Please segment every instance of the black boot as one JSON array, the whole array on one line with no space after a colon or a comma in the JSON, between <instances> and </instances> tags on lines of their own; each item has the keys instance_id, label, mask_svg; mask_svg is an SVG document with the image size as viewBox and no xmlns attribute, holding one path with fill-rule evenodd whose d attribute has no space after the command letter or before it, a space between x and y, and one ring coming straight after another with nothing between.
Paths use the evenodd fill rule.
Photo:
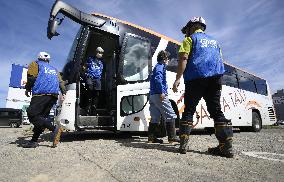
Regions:
<instances>
[{"instance_id":1,"label":"black boot","mask_svg":"<svg viewBox=\"0 0 284 182\"><path fill-rule=\"evenodd\" d=\"M92 99L92 114L93 116L97 116L98 114L97 110L98 106L99 96L99 91L96 91Z\"/></svg>"},{"instance_id":2,"label":"black boot","mask_svg":"<svg viewBox=\"0 0 284 182\"><path fill-rule=\"evenodd\" d=\"M91 108L91 115L93 116L97 116L98 112L97 114L97 110L96 105L92 105Z\"/></svg>"},{"instance_id":3,"label":"black boot","mask_svg":"<svg viewBox=\"0 0 284 182\"><path fill-rule=\"evenodd\" d=\"M182 154L186 154L186 153L188 149L189 134L190 134L192 127L192 122L186 121L180 121L180 125L179 129L180 135L179 133L180 139L180 145L179 152Z\"/></svg>"},{"instance_id":4,"label":"black boot","mask_svg":"<svg viewBox=\"0 0 284 182\"><path fill-rule=\"evenodd\" d=\"M90 115L88 116L92 115L92 99L90 98L89 97L88 102L86 109L87 115Z\"/></svg>"},{"instance_id":5,"label":"black boot","mask_svg":"<svg viewBox=\"0 0 284 182\"><path fill-rule=\"evenodd\" d=\"M166 128L168 137L168 141L171 145L173 142L180 142L179 136L178 138L176 135L175 124L175 120L168 122L166 122Z\"/></svg>"},{"instance_id":6,"label":"black boot","mask_svg":"<svg viewBox=\"0 0 284 182\"><path fill-rule=\"evenodd\" d=\"M158 139L156 135L156 132L158 128L158 123L154 123L150 122L149 124L148 131L148 143L158 143L162 144L163 142L163 140L162 139Z\"/></svg>"},{"instance_id":7,"label":"black boot","mask_svg":"<svg viewBox=\"0 0 284 182\"><path fill-rule=\"evenodd\" d=\"M215 135L219 142L219 145L216 147L212 148L208 148L208 152L213 155L221 156L222 157L233 158L234 154L233 153L232 141L233 135L232 124L229 119L228 121L230 122L216 122L214 128L215 126Z\"/></svg>"}]
</instances>

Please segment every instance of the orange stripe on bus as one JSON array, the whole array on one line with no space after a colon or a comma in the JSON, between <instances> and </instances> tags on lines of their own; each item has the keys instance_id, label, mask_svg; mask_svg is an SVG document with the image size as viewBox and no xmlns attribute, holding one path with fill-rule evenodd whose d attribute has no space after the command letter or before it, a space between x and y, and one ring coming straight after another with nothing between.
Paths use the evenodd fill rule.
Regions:
<instances>
[{"instance_id":1,"label":"orange stripe on bus","mask_svg":"<svg viewBox=\"0 0 284 182\"><path fill-rule=\"evenodd\" d=\"M249 101L246 106L246 107L251 105L255 105L259 107L262 107L258 102L253 100L254 101Z\"/></svg>"},{"instance_id":2,"label":"orange stripe on bus","mask_svg":"<svg viewBox=\"0 0 284 182\"><path fill-rule=\"evenodd\" d=\"M181 45L181 43L176 40L175 40L171 38L161 34L153 31L149 29L142 27L132 23L125 21L112 17L102 14L98 13L92 13L92 15L99 16L107 18L114 20L115 20L124 24L126 24L139 29L154 35L169 41L174 43L178 45ZM254 73L249 73L251 72L245 71L245 70L235 66L236 65L232 65L225 61L224 61L226 64L234 67L239 69L240 70L241 70L254 76L265 80L265 79L255 75Z\"/></svg>"},{"instance_id":3,"label":"orange stripe on bus","mask_svg":"<svg viewBox=\"0 0 284 182\"><path fill-rule=\"evenodd\" d=\"M126 24L139 29L149 33L157 36L164 39L174 43L180 45L181 43L171 38L164 35L158 33L151 30L137 25L129 22L125 21L112 17L98 13L92 13L92 15L94 15L103 17L108 18L114 20L115 20L124 24Z\"/></svg>"}]
</instances>

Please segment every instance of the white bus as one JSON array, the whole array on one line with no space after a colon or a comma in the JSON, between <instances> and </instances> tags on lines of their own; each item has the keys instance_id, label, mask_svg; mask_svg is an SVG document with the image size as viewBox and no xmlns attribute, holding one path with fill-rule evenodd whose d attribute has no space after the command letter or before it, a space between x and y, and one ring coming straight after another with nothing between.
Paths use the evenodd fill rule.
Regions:
<instances>
[{"instance_id":1,"label":"white bus","mask_svg":"<svg viewBox=\"0 0 284 182\"><path fill-rule=\"evenodd\" d=\"M56 121L67 130L102 129L117 131L147 131L150 118L148 97L149 99L149 78L153 67L157 62L156 58L159 51L164 49L171 53L171 57L167 70L167 76L169 87L173 84L176 75L178 51L180 43L168 37L133 24L110 17L95 13L91 15L84 13L69 5L61 1L56 1L52 8L48 24L48 30L47 34L49 39L59 34L56 31L57 26L61 24L63 19L57 19L58 14L61 13L78 23L82 25L75 39L63 70L63 78L66 82L67 91L66 98L58 109ZM225 64L226 70L223 81L223 88L221 100L222 109L226 117L231 119L234 127L247 127L254 131L260 131L263 125L270 125L276 122L271 96L267 82L263 79L248 73L228 64ZM85 63L87 58L94 55L96 47L101 46L105 51L103 56L104 62L104 70L102 78L102 93L99 100L98 115L94 116L87 115L85 110L88 99L87 97L83 71L82 67ZM200 116L200 120L195 120L194 128L208 128L213 127L213 121L209 116L204 100L202 100L197 107L196 116ZM183 99L184 87L182 83L178 93L173 93L172 88L169 88L169 97L176 114L180 116L184 107Z\"/></svg>"}]
</instances>

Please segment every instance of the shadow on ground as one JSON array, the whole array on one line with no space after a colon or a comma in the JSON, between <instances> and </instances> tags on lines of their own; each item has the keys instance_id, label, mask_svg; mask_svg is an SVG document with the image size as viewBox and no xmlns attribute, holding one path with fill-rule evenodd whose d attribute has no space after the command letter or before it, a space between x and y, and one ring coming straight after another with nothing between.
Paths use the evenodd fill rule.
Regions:
<instances>
[{"instance_id":1,"label":"shadow on ground","mask_svg":"<svg viewBox=\"0 0 284 182\"><path fill-rule=\"evenodd\" d=\"M174 153L178 153L179 143L169 144L166 137L164 137L164 143L162 144L151 143L151 144L147 142L147 132L117 132L119 133L109 131L97 130L93 130L91 131L87 131L65 132L62 134L60 142L64 143L67 142L79 141L94 140L113 140L120 144L121 146L134 148L147 149L145 150L152 149L159 150ZM29 141L32 135L32 131L25 135L27 136L19 137L14 141L9 144L15 144L19 147L22 147L23 144ZM39 142L39 146L51 147L51 145L45 144L40 144L44 141L52 142L52 133L48 132L41 135ZM214 134L210 131L202 130L196 130L191 132L191 135L209 135ZM211 155L206 152L197 151L193 150L188 150L188 152L196 153L200 154Z\"/></svg>"}]
</instances>

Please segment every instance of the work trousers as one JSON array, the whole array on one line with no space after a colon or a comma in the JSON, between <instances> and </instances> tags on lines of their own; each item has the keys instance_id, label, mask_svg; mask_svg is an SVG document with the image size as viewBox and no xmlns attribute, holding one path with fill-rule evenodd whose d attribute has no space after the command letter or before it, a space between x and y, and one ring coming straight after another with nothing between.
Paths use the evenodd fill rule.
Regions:
<instances>
[{"instance_id":1,"label":"work trousers","mask_svg":"<svg viewBox=\"0 0 284 182\"><path fill-rule=\"evenodd\" d=\"M55 130L55 126L51 123L51 121L48 117L50 111L54 104L56 104L57 98L56 96L48 95L44 95L40 96L33 96L31 100L30 105L27 110L28 117L30 122L34 125L32 141L37 142L38 139L40 135L44 130L46 128L50 130L50 131L54 131Z\"/></svg>"},{"instance_id":2,"label":"work trousers","mask_svg":"<svg viewBox=\"0 0 284 182\"><path fill-rule=\"evenodd\" d=\"M91 77L87 78L86 82L88 90L88 99L89 99L88 107L89 113L92 106L93 107L96 109L98 106L99 99L101 88L101 81L100 79L90 78Z\"/></svg>"},{"instance_id":3,"label":"work trousers","mask_svg":"<svg viewBox=\"0 0 284 182\"><path fill-rule=\"evenodd\" d=\"M165 120L165 122L174 122L177 117L171 105L171 103L167 95L165 96L164 100L161 101L160 96L160 94L152 94L154 95L150 95L149 102L150 106L149 111L150 109L151 121L153 123L159 123L161 115Z\"/></svg>"},{"instance_id":4,"label":"work trousers","mask_svg":"<svg viewBox=\"0 0 284 182\"><path fill-rule=\"evenodd\" d=\"M218 76L209 77L207 78L203 78L185 82L185 93L184 97L185 109L182 115L182 121L193 121L193 116L196 111L196 107L203 96L203 98L206 103L207 109L209 113L211 118L213 118L215 123L217 122L221 122L226 121L226 119L221 109L220 100L222 85L221 83L222 79L222 75L218 75Z\"/></svg>"}]
</instances>

